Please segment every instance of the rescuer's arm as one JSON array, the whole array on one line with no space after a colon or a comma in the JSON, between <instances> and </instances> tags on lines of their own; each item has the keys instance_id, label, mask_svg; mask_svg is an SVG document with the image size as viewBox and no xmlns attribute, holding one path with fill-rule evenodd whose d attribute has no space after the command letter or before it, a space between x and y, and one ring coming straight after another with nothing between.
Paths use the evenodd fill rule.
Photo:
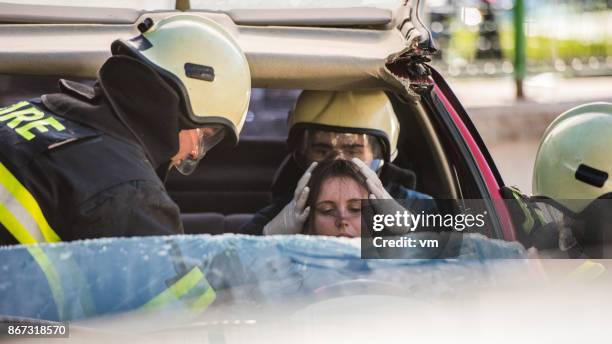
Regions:
<instances>
[{"instance_id":1,"label":"rescuer's arm","mask_svg":"<svg viewBox=\"0 0 612 344\"><path fill-rule=\"evenodd\" d=\"M135 236L167 235L182 234L183 230L178 206L171 200L166 191L161 185L150 181L130 181L105 190L90 198L80 206L76 218L71 227L71 237L63 240L72 240L89 238L110 237Z\"/></svg>"}]
</instances>

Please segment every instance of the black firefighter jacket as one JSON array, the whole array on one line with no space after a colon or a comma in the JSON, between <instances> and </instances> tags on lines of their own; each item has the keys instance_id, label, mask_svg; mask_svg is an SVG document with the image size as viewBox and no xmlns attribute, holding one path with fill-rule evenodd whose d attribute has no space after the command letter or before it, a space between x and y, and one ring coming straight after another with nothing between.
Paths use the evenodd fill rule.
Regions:
<instances>
[{"instance_id":1,"label":"black firefighter jacket","mask_svg":"<svg viewBox=\"0 0 612 344\"><path fill-rule=\"evenodd\" d=\"M170 158L178 149L178 95L149 67L129 57L111 57L100 70L98 81L93 87L64 80L60 80L61 93L44 95L39 99L21 102L0 109L0 244L66 241L89 238L152 235L169 235L183 232L177 205L170 199L163 184Z\"/></svg>"}]
</instances>

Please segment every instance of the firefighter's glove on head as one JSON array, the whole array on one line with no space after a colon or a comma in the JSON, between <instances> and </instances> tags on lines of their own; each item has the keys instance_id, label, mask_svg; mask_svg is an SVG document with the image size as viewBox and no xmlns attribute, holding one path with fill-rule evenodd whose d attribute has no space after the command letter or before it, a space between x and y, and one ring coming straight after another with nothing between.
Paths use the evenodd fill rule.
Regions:
<instances>
[{"instance_id":1,"label":"firefighter's glove on head","mask_svg":"<svg viewBox=\"0 0 612 344\"><path fill-rule=\"evenodd\" d=\"M374 205L375 210L379 213L386 214L394 214L398 212L402 213L407 211L403 206L393 199L393 198L384 187L376 172L371 169L371 168L358 158L353 158L352 162L357 165L361 173L366 179L366 183L370 193L369 198L373 200L388 200L384 202L375 202ZM404 234L404 229L400 227L386 227L392 234Z\"/></svg>"},{"instance_id":2,"label":"firefighter's glove on head","mask_svg":"<svg viewBox=\"0 0 612 344\"><path fill-rule=\"evenodd\" d=\"M370 193L370 199L394 199L387 191L384 187L376 172L371 169L371 168L358 158L353 158L352 162L357 165L362 175L366 178L366 182Z\"/></svg>"},{"instance_id":3,"label":"firefighter's glove on head","mask_svg":"<svg viewBox=\"0 0 612 344\"><path fill-rule=\"evenodd\" d=\"M310 207L306 207L310 189L307 185L310 179L312 170L317 166L317 162L313 162L300 179L295 190L293 199L284 207L282 211L265 226L263 230L264 235L287 234L296 234L301 232L310 212Z\"/></svg>"}]
</instances>

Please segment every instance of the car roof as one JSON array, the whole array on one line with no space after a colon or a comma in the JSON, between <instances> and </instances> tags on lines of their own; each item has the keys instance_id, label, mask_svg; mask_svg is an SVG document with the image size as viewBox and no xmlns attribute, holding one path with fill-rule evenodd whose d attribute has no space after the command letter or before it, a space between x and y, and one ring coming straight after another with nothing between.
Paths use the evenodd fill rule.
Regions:
<instances>
[{"instance_id":1,"label":"car roof","mask_svg":"<svg viewBox=\"0 0 612 344\"><path fill-rule=\"evenodd\" d=\"M255 2L247 0L195 1L188 1L182 6L180 0L176 2L177 8L186 6L193 10L227 13L237 25L266 25L360 27L386 27L396 21L404 19L406 6L410 1L397 0L325 1L314 0L286 1L268 0ZM74 0L23 0L19 3L0 1L0 23L25 23L36 24L83 23L130 24L136 22L140 16L147 11L169 11L175 9L173 0L157 1L138 0L126 1L92 0L85 3Z\"/></svg>"},{"instance_id":2,"label":"car roof","mask_svg":"<svg viewBox=\"0 0 612 344\"><path fill-rule=\"evenodd\" d=\"M236 38L247 57L251 69L252 87L275 88L327 89L385 88L402 90L403 86L385 67L386 63L407 51L421 35L410 22L400 21L402 11L410 11L410 0L395 11L377 8L286 9L264 10L257 9L231 10L224 12L192 11L188 13L207 17L222 25ZM27 25L19 24L19 6L32 6L1 3L0 21L7 22L12 14L12 24L0 24L0 38L3 48L0 54L0 74L55 75L82 77L95 77L98 69L110 55L110 43L117 38L129 38L138 34L136 24L148 17L156 20L182 12L175 11L147 12L125 9L106 9L104 13L91 9L76 13L76 9L67 7L63 12L51 11L43 6L21 18L21 22L31 23ZM91 23L84 23L82 19L70 17L89 13ZM105 17L97 23L95 16Z\"/></svg>"}]
</instances>

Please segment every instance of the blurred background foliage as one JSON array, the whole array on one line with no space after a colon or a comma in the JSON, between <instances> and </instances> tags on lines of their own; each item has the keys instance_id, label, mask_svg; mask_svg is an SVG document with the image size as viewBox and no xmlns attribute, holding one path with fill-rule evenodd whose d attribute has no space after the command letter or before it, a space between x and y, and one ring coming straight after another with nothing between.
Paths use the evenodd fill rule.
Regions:
<instances>
[{"instance_id":1,"label":"blurred background foliage","mask_svg":"<svg viewBox=\"0 0 612 344\"><path fill-rule=\"evenodd\" d=\"M612 75L612 0L525 0L525 33L527 73L557 72L567 76L583 76ZM427 0L425 14L440 50L433 63L453 76L496 76L513 73L514 47L513 0Z\"/></svg>"}]
</instances>

